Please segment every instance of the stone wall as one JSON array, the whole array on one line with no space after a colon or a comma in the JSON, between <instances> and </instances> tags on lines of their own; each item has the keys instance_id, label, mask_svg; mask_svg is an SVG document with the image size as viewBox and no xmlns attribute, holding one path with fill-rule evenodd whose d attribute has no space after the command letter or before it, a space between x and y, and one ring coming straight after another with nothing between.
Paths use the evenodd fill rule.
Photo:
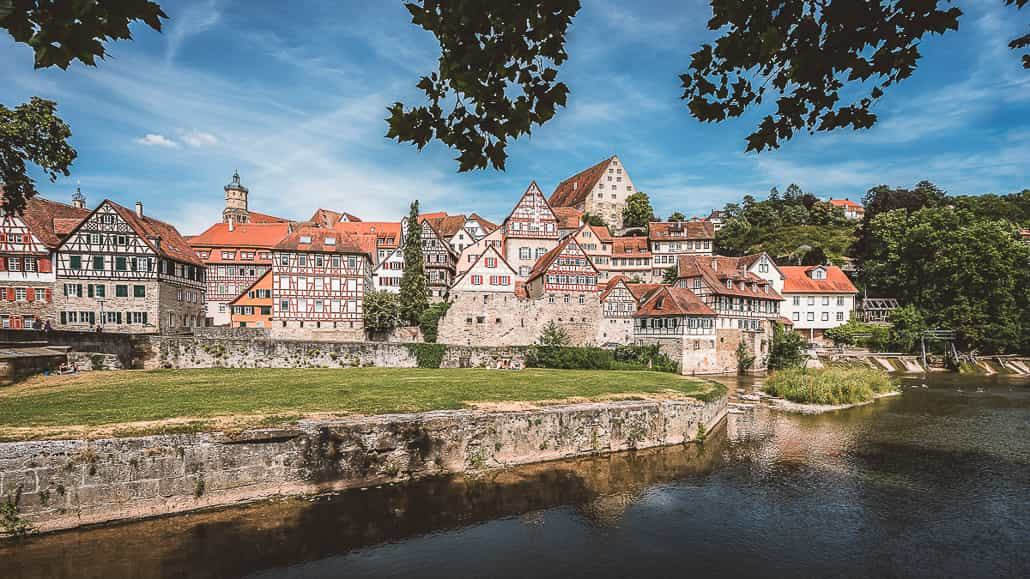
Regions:
<instances>
[{"instance_id":1,"label":"stone wall","mask_svg":"<svg viewBox=\"0 0 1030 579\"><path fill-rule=\"evenodd\" d=\"M742 340L746 343L755 359L751 372L756 373L764 372L767 368L766 364L769 351L770 338L772 334L770 321L762 321L762 332L747 332L736 329L716 329L717 365L722 368L724 373L737 373L737 360L736 349Z\"/></svg>"},{"instance_id":2,"label":"stone wall","mask_svg":"<svg viewBox=\"0 0 1030 579\"><path fill-rule=\"evenodd\" d=\"M149 348L148 337L143 336L115 333L101 333L81 331L66 331L56 330L49 332L21 330L0 330L0 343L13 345L29 343L68 347L73 352L113 354L118 357L123 367L127 368L140 367L139 360Z\"/></svg>"},{"instance_id":3,"label":"stone wall","mask_svg":"<svg viewBox=\"0 0 1030 579\"><path fill-rule=\"evenodd\" d=\"M407 345L394 343L298 341L274 340L253 335L249 337L219 338L191 336L153 336L149 338L149 353L143 366L148 369L165 368L255 367L272 368L329 368L374 367L410 368L417 366L416 358ZM447 346L440 366L446 368L477 367L496 368L501 360L523 363L523 349L457 346Z\"/></svg>"},{"instance_id":4,"label":"stone wall","mask_svg":"<svg viewBox=\"0 0 1030 579\"><path fill-rule=\"evenodd\" d=\"M600 307L596 293L586 295L586 304L579 304L577 297L572 297L567 305L559 295L553 304L546 298L533 300L517 298L514 294L491 294L483 292L454 292L451 298L451 306L439 323L438 338L439 343L487 346L514 346L534 344L548 321L553 321L568 332L572 346L596 346L600 316Z\"/></svg>"},{"instance_id":5,"label":"stone wall","mask_svg":"<svg viewBox=\"0 0 1030 579\"><path fill-rule=\"evenodd\" d=\"M296 428L253 430L232 437L221 433L170 435L89 441L77 440L0 443L0 496L20 494L19 512L42 532L121 519L155 516L286 494L311 493L374 485L447 473L472 471L593 454L682 443L693 440L700 424L707 432L719 423L726 413L726 398L707 403L686 400L593 403L511 412L450 411L318 421L301 421Z\"/></svg>"}]
</instances>

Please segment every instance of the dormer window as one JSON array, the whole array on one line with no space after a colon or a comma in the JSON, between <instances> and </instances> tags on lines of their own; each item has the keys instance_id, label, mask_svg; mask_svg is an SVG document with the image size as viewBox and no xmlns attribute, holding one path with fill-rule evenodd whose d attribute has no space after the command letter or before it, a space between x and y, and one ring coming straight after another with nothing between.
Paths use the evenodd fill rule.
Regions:
<instances>
[{"instance_id":1,"label":"dormer window","mask_svg":"<svg viewBox=\"0 0 1030 579\"><path fill-rule=\"evenodd\" d=\"M326 237L325 240L325 244L331 246L336 244L336 238L334 237Z\"/></svg>"},{"instance_id":2,"label":"dormer window","mask_svg":"<svg viewBox=\"0 0 1030 579\"><path fill-rule=\"evenodd\" d=\"M727 281L726 279L726 285L727 289L733 289L733 281L728 279Z\"/></svg>"},{"instance_id":3,"label":"dormer window","mask_svg":"<svg viewBox=\"0 0 1030 579\"><path fill-rule=\"evenodd\" d=\"M312 240L311 236L309 235L301 235L299 241L303 244L310 244Z\"/></svg>"},{"instance_id":4,"label":"dormer window","mask_svg":"<svg viewBox=\"0 0 1030 579\"><path fill-rule=\"evenodd\" d=\"M663 309L664 297L660 297L656 300L655 305L655 309L659 310Z\"/></svg>"},{"instance_id":5,"label":"dormer window","mask_svg":"<svg viewBox=\"0 0 1030 579\"><path fill-rule=\"evenodd\" d=\"M820 268L817 268L812 271L812 279L817 280L824 280L826 277L826 273L824 269Z\"/></svg>"}]
</instances>

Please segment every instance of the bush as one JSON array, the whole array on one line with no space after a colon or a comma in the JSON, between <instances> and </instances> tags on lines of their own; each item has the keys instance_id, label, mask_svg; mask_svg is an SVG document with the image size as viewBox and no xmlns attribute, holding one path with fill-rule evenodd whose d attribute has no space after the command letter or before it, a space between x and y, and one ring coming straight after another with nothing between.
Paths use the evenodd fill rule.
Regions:
<instances>
[{"instance_id":1,"label":"bush","mask_svg":"<svg viewBox=\"0 0 1030 579\"><path fill-rule=\"evenodd\" d=\"M419 325L425 342L430 343L436 342L438 331L439 320L443 317L449 308L449 304L445 302L441 302L432 305L423 311L419 319Z\"/></svg>"},{"instance_id":2,"label":"bush","mask_svg":"<svg viewBox=\"0 0 1030 579\"><path fill-rule=\"evenodd\" d=\"M887 326L861 323L851 319L848 323L834 328L829 329L825 332L825 336L830 339L838 346L859 346L866 347L873 351L885 351L889 343L889 330Z\"/></svg>"},{"instance_id":3,"label":"bush","mask_svg":"<svg viewBox=\"0 0 1030 579\"><path fill-rule=\"evenodd\" d=\"M567 346L571 340L566 331L552 320L545 326L537 340L537 345L545 347L556 347Z\"/></svg>"},{"instance_id":4,"label":"bush","mask_svg":"<svg viewBox=\"0 0 1030 579\"><path fill-rule=\"evenodd\" d=\"M446 349L446 345L431 343L407 343L405 345L415 358L419 368L440 368L441 362Z\"/></svg>"},{"instance_id":5,"label":"bush","mask_svg":"<svg viewBox=\"0 0 1030 579\"><path fill-rule=\"evenodd\" d=\"M735 352L737 358L738 374L744 374L753 367L755 358L745 342L741 340L736 349Z\"/></svg>"},{"instance_id":6,"label":"bush","mask_svg":"<svg viewBox=\"0 0 1030 579\"><path fill-rule=\"evenodd\" d=\"M400 324L400 310L396 295L385 290L366 292L363 303L363 319L365 329L371 332L388 332Z\"/></svg>"},{"instance_id":7,"label":"bush","mask_svg":"<svg viewBox=\"0 0 1030 579\"><path fill-rule=\"evenodd\" d=\"M650 370L674 373L678 372L678 365L659 350L658 346L620 346L613 350L590 347L544 346L537 345L532 347L527 351L525 359L527 367L559 369L622 370Z\"/></svg>"},{"instance_id":8,"label":"bush","mask_svg":"<svg viewBox=\"0 0 1030 579\"><path fill-rule=\"evenodd\" d=\"M805 341L800 335L792 330L786 329L782 324L773 323L773 333L767 365L769 370L775 370L801 367L805 359Z\"/></svg>"},{"instance_id":9,"label":"bush","mask_svg":"<svg viewBox=\"0 0 1030 579\"><path fill-rule=\"evenodd\" d=\"M878 394L890 392L896 389L885 371L868 368L828 368L816 370L792 369L781 370L774 373L766 380L764 389L768 394L799 403L835 405L854 404L870 401Z\"/></svg>"}]
</instances>

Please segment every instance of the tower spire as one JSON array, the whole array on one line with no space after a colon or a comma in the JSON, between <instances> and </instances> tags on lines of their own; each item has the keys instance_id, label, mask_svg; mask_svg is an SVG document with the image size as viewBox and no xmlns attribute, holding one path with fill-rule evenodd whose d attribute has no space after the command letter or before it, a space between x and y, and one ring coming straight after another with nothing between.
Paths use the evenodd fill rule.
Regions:
<instances>
[{"instance_id":1,"label":"tower spire","mask_svg":"<svg viewBox=\"0 0 1030 579\"><path fill-rule=\"evenodd\" d=\"M85 195L81 191L81 182L77 179L76 189L72 196L72 205L77 208L84 209L86 203L86 199Z\"/></svg>"}]
</instances>

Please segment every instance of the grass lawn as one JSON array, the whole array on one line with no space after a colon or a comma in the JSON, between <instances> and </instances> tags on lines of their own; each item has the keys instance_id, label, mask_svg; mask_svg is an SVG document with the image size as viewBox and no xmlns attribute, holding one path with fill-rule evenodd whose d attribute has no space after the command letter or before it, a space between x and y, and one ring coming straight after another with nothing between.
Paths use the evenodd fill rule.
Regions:
<instances>
[{"instance_id":1,"label":"grass lawn","mask_svg":"<svg viewBox=\"0 0 1030 579\"><path fill-rule=\"evenodd\" d=\"M282 424L311 415L377 414L463 408L478 403L506 403L655 395L712 398L725 393L722 385L666 373L643 371L596 371L531 369L515 371L468 369L363 369L212 369L99 372L68 376L36 377L15 386L0 388L0 439L11 440L73 436L99 437L165 432L199 431L213 428L235 430L253 426Z\"/></svg>"}]
</instances>

